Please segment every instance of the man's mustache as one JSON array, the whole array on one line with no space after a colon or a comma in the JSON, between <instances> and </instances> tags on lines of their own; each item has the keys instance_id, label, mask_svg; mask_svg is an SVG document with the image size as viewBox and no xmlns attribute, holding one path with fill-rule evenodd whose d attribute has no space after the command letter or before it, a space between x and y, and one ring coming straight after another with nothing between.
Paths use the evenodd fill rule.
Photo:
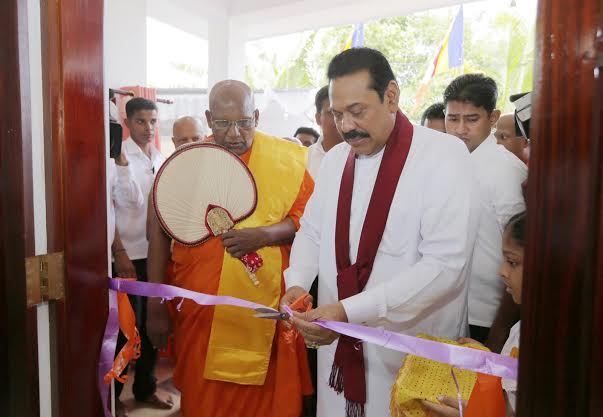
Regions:
<instances>
[{"instance_id":1,"label":"man's mustache","mask_svg":"<svg viewBox=\"0 0 603 417\"><path fill-rule=\"evenodd\" d=\"M342 135L345 141L350 140L356 139L367 138L371 136L366 132L355 130L347 132L346 132Z\"/></svg>"}]
</instances>

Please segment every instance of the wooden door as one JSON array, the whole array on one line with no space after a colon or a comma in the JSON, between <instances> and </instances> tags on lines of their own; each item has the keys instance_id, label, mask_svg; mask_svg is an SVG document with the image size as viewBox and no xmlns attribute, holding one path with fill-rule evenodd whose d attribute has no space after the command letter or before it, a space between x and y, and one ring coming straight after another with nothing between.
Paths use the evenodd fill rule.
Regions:
<instances>
[{"instance_id":1,"label":"wooden door","mask_svg":"<svg viewBox=\"0 0 603 417\"><path fill-rule=\"evenodd\" d=\"M65 251L65 298L53 304L50 321L55 323L56 369L52 384L57 390L53 403L55 407L55 415L60 417L101 416L102 410L97 387L97 371L100 347L107 313L107 275L106 194L105 100L103 70L103 17L104 9L102 0L56 0L51 2L41 1L43 60L46 78L44 79L47 198L48 252Z\"/></svg>"},{"instance_id":2,"label":"wooden door","mask_svg":"<svg viewBox=\"0 0 603 417\"><path fill-rule=\"evenodd\" d=\"M538 13L533 136L528 189L528 230L527 261L524 271L518 412L519 417L599 416L603 415L603 173L602 111L603 89L603 5L601 0L540 0Z\"/></svg>"}]
</instances>

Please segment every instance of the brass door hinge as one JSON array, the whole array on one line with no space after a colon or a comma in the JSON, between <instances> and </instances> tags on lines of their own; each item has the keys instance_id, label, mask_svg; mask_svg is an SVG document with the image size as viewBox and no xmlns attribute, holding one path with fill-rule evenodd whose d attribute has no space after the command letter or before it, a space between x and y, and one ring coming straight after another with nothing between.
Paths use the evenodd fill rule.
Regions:
<instances>
[{"instance_id":1,"label":"brass door hinge","mask_svg":"<svg viewBox=\"0 0 603 417\"><path fill-rule=\"evenodd\" d=\"M34 306L43 302L50 300L57 300L64 297L64 252L55 253L29 257L25 259L26 280L27 288L27 303L28 307Z\"/></svg>"}]
</instances>

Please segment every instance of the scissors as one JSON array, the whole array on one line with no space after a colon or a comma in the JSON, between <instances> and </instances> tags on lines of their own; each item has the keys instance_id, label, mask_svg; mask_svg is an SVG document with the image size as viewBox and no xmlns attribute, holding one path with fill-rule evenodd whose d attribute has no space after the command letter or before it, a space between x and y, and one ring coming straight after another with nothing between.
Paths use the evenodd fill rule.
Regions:
<instances>
[{"instance_id":1,"label":"scissors","mask_svg":"<svg viewBox=\"0 0 603 417\"><path fill-rule=\"evenodd\" d=\"M255 309L256 313L254 316L259 318L277 320L282 320L286 321L290 319L289 313L277 311L270 308L265 308L264 307ZM292 310L300 312L309 311L312 307L312 302L307 298L311 297L310 294L306 293L294 301L290 306Z\"/></svg>"},{"instance_id":2,"label":"scissors","mask_svg":"<svg viewBox=\"0 0 603 417\"><path fill-rule=\"evenodd\" d=\"M289 313L276 311L272 309L268 308L255 308L256 313L254 317L266 319L281 320L287 321L290 317Z\"/></svg>"}]
</instances>

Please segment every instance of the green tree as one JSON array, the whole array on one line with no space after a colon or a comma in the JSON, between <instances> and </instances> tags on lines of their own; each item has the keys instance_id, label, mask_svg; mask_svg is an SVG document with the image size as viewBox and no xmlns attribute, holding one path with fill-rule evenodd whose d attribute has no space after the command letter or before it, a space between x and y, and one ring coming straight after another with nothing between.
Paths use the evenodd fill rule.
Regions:
<instances>
[{"instance_id":1,"label":"green tree","mask_svg":"<svg viewBox=\"0 0 603 417\"><path fill-rule=\"evenodd\" d=\"M509 95L531 89L532 81L534 42L534 22L525 22L521 17L506 10L494 14L485 8L478 17L465 18L464 33L464 67L439 74L431 80L422 105L417 105L415 98L425 72L437 52L458 9L454 7L443 10L423 12L410 15L381 19L365 23L364 30L365 45L381 50L391 63L401 90L401 107L413 120L418 121L423 108L442 99L442 93L451 80L462 73L481 72L495 79L499 87L499 107L504 111L510 111ZM249 54L246 75L248 83L255 88L318 88L326 83L326 69L331 58L342 50L353 33L354 25L344 25L291 35L286 52L261 47L262 41L253 42L251 47L260 53ZM488 30L475 33L473 26L478 21L487 23ZM292 54L292 58L283 65L277 58L282 53Z\"/></svg>"}]
</instances>

